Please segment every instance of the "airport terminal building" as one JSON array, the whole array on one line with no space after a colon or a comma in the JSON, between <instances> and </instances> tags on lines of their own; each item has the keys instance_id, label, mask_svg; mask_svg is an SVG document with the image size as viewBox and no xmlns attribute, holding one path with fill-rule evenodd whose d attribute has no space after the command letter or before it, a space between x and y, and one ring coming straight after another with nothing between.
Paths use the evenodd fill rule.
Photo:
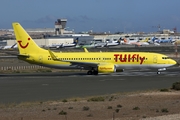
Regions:
<instances>
[{"instance_id":1,"label":"airport terminal building","mask_svg":"<svg viewBox=\"0 0 180 120\"><path fill-rule=\"evenodd\" d=\"M108 34L110 33L97 34L89 33L75 34L74 31L67 31L66 29L66 25L67 19L57 19L57 21L55 21L55 28L34 29L26 29L26 30L39 46L46 47L54 46L62 44L70 44L74 42L74 41L78 39L78 44L88 45L94 42L96 43L103 42L116 41L120 39L121 38L128 38L131 40L135 39L142 40L146 38L147 37L154 37L154 36L158 37L162 39L168 39L172 33L171 31L167 30L163 30L163 35L162 33L150 34L144 34L140 33L132 34ZM0 42L0 46L3 46L8 45L8 46L12 45L16 43L15 39L12 39L8 40L3 40ZM12 37L13 35L14 34L12 30L11 30L9 31L8 32L8 36L9 35L11 31ZM172 36L176 39L179 39L180 37L178 36Z\"/></svg>"}]
</instances>

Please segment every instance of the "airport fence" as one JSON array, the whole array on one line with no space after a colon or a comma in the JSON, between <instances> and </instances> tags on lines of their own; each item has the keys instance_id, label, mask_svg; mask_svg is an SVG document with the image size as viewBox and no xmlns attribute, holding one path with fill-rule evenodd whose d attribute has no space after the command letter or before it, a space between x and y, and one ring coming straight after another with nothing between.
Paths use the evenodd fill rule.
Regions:
<instances>
[{"instance_id":1,"label":"airport fence","mask_svg":"<svg viewBox=\"0 0 180 120\"><path fill-rule=\"evenodd\" d=\"M3 71L10 71L13 70L11 71L20 70L27 70L36 69L40 69L47 68L43 66L33 65L31 66L4 66L0 67L0 70Z\"/></svg>"}]
</instances>

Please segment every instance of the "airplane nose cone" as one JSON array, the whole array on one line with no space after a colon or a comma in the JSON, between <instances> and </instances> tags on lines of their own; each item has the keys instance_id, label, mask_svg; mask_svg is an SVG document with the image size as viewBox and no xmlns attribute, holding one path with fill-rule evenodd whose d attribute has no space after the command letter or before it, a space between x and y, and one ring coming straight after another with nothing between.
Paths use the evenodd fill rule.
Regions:
<instances>
[{"instance_id":1,"label":"airplane nose cone","mask_svg":"<svg viewBox=\"0 0 180 120\"><path fill-rule=\"evenodd\" d=\"M173 65L179 65L179 63L174 60L171 60L170 64L171 63Z\"/></svg>"}]
</instances>

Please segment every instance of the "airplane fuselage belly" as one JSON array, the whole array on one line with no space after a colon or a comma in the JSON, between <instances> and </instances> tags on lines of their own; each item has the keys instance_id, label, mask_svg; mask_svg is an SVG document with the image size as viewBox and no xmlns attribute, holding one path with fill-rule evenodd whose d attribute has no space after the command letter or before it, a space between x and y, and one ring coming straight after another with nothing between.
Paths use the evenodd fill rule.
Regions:
<instances>
[{"instance_id":1,"label":"airplane fuselage belly","mask_svg":"<svg viewBox=\"0 0 180 120\"><path fill-rule=\"evenodd\" d=\"M51 68L62 69L81 69L79 67L75 66L66 65L54 64L55 65L49 64L42 64L42 66Z\"/></svg>"},{"instance_id":2,"label":"airplane fuselage belly","mask_svg":"<svg viewBox=\"0 0 180 120\"><path fill-rule=\"evenodd\" d=\"M121 64L122 65L119 64L114 66L116 66L116 69L147 69L151 67L147 64L140 65L136 64L138 65L132 64L125 64L127 65Z\"/></svg>"},{"instance_id":3,"label":"airplane fuselage belly","mask_svg":"<svg viewBox=\"0 0 180 120\"><path fill-rule=\"evenodd\" d=\"M153 70L153 68L157 69L161 68L165 68L170 67L175 65L173 64L153 64L148 68L152 68Z\"/></svg>"},{"instance_id":4,"label":"airplane fuselage belly","mask_svg":"<svg viewBox=\"0 0 180 120\"><path fill-rule=\"evenodd\" d=\"M61 53L57 54L58 58L64 60L76 61L87 62L94 62L98 64L113 64L115 65L117 69L153 69L153 68L157 69L172 66L169 64L165 63L165 61L162 61L162 63L156 60L159 58L155 57L151 57L151 54L145 55L147 54L138 53L134 54L134 53L125 52L120 54L114 53L77 53L80 54L76 56L75 57L73 53ZM20 59L30 63L53 68L62 69L79 69L81 68L81 64L79 67L78 65L72 66L70 62L64 61L66 62L60 61L53 61L49 55L36 55L34 54L27 58L22 57L22 59L20 56ZM48 54L46 51L44 54ZM144 56L148 56L148 58L147 58Z\"/></svg>"}]
</instances>

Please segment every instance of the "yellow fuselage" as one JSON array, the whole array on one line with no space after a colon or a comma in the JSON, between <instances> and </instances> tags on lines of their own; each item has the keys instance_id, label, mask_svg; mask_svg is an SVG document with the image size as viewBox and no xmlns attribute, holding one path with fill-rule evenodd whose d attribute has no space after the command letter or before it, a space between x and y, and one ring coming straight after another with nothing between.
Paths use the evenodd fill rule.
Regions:
<instances>
[{"instance_id":1,"label":"yellow fuselage","mask_svg":"<svg viewBox=\"0 0 180 120\"><path fill-rule=\"evenodd\" d=\"M167 56L161 54L155 53L135 52L92 52L86 53L86 52L60 53L54 53L56 56L60 61L54 61L49 54L47 50L40 54L31 54L29 58L19 58L21 59L34 64L39 64L45 66L56 68L79 68L75 66L72 66L70 62L67 61L75 61L87 63L107 64L112 64L116 66L117 68L122 69L126 69L149 68L160 68L167 67L170 65L175 64L175 61L170 59L169 60Z\"/></svg>"}]
</instances>

